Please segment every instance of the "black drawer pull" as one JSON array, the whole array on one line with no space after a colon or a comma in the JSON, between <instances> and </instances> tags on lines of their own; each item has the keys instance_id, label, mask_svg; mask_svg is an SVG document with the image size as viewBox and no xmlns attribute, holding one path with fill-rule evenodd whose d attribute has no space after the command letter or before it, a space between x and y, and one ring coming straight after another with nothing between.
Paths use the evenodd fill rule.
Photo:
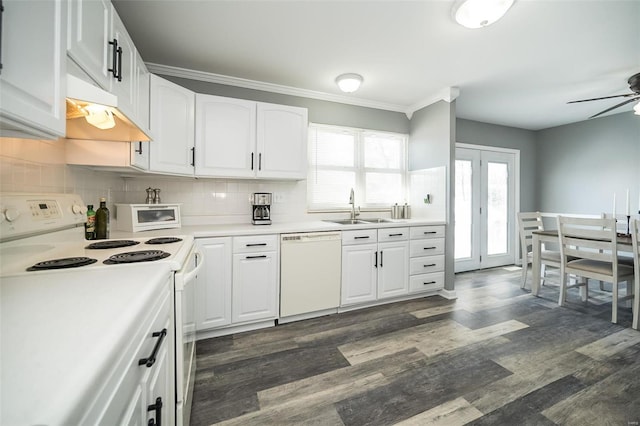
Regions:
<instances>
[{"instance_id":1,"label":"black drawer pull","mask_svg":"<svg viewBox=\"0 0 640 426\"><path fill-rule=\"evenodd\" d=\"M377 269L378 265L378 253L376 250L375 255L375 260L374 267L376 267Z\"/></svg>"},{"instance_id":2,"label":"black drawer pull","mask_svg":"<svg viewBox=\"0 0 640 426\"><path fill-rule=\"evenodd\" d=\"M254 170L254 154L252 151L251 156L251 170Z\"/></svg>"},{"instance_id":3,"label":"black drawer pull","mask_svg":"<svg viewBox=\"0 0 640 426\"><path fill-rule=\"evenodd\" d=\"M355 236L354 239L366 239L370 238L370 236Z\"/></svg>"},{"instance_id":4,"label":"black drawer pull","mask_svg":"<svg viewBox=\"0 0 640 426\"><path fill-rule=\"evenodd\" d=\"M191 152L191 166L195 166L195 147L191 147L193 148L190 148Z\"/></svg>"},{"instance_id":5,"label":"black drawer pull","mask_svg":"<svg viewBox=\"0 0 640 426\"><path fill-rule=\"evenodd\" d=\"M383 267L383 252L381 249L380 254L380 267Z\"/></svg>"},{"instance_id":6,"label":"black drawer pull","mask_svg":"<svg viewBox=\"0 0 640 426\"><path fill-rule=\"evenodd\" d=\"M424 247L424 250L428 250L435 249L438 247L433 247L433 246L431 247Z\"/></svg>"},{"instance_id":7,"label":"black drawer pull","mask_svg":"<svg viewBox=\"0 0 640 426\"><path fill-rule=\"evenodd\" d=\"M148 424L148 426L161 426L161 410L163 406L162 399L161 397L157 397L156 400L155 404L154 404L148 406L147 411L155 411L155 422L154 419L149 419Z\"/></svg>"},{"instance_id":8,"label":"black drawer pull","mask_svg":"<svg viewBox=\"0 0 640 426\"><path fill-rule=\"evenodd\" d=\"M117 62L118 64L117 58L118 60L118 44L117 39L113 39L113 41L109 41L108 44L113 46L112 49L112 67L106 71L111 72L113 77L116 78L118 77Z\"/></svg>"},{"instance_id":9,"label":"black drawer pull","mask_svg":"<svg viewBox=\"0 0 640 426\"><path fill-rule=\"evenodd\" d=\"M118 72L117 79L120 83L122 80L122 57L123 51L122 47L118 47L117 51L118 55Z\"/></svg>"},{"instance_id":10,"label":"black drawer pull","mask_svg":"<svg viewBox=\"0 0 640 426\"><path fill-rule=\"evenodd\" d=\"M267 258L267 256L265 255L257 255L255 256L246 256L246 259L252 259Z\"/></svg>"},{"instance_id":11,"label":"black drawer pull","mask_svg":"<svg viewBox=\"0 0 640 426\"><path fill-rule=\"evenodd\" d=\"M147 358L141 358L138 363L138 365L145 365L149 368L153 366L156 360L156 356L162 342L167 334L167 330L165 327L162 331L158 332L153 332L151 337L159 337L154 347L151 355Z\"/></svg>"},{"instance_id":12,"label":"black drawer pull","mask_svg":"<svg viewBox=\"0 0 640 426\"><path fill-rule=\"evenodd\" d=\"M437 282L435 281L431 281L427 282L423 282L423 285L435 284Z\"/></svg>"},{"instance_id":13,"label":"black drawer pull","mask_svg":"<svg viewBox=\"0 0 640 426\"><path fill-rule=\"evenodd\" d=\"M135 149L135 152L142 155L143 153L142 143L140 140L138 143L138 147L139 148Z\"/></svg>"},{"instance_id":14,"label":"black drawer pull","mask_svg":"<svg viewBox=\"0 0 640 426\"><path fill-rule=\"evenodd\" d=\"M248 243L250 244L246 244L246 247L264 246L267 246L267 243Z\"/></svg>"},{"instance_id":15,"label":"black drawer pull","mask_svg":"<svg viewBox=\"0 0 640 426\"><path fill-rule=\"evenodd\" d=\"M430 234L435 234L438 232L436 231L424 231L424 233L425 235Z\"/></svg>"},{"instance_id":16,"label":"black drawer pull","mask_svg":"<svg viewBox=\"0 0 640 426\"><path fill-rule=\"evenodd\" d=\"M403 236L403 233L396 233L392 234L389 234L389 237L399 236Z\"/></svg>"},{"instance_id":17,"label":"black drawer pull","mask_svg":"<svg viewBox=\"0 0 640 426\"><path fill-rule=\"evenodd\" d=\"M428 267L432 267L437 265L435 264L426 264L422 266L426 268Z\"/></svg>"},{"instance_id":18,"label":"black drawer pull","mask_svg":"<svg viewBox=\"0 0 640 426\"><path fill-rule=\"evenodd\" d=\"M262 154L260 152L259 154L258 169L260 172L261 168L261 158Z\"/></svg>"}]
</instances>

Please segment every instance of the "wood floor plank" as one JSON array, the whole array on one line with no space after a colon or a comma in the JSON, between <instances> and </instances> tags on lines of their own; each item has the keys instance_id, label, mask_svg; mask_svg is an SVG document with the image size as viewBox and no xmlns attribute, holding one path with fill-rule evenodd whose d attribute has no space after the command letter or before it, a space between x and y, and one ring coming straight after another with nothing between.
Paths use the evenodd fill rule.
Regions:
<instances>
[{"instance_id":1,"label":"wood floor plank","mask_svg":"<svg viewBox=\"0 0 640 426\"><path fill-rule=\"evenodd\" d=\"M576 349L576 351L597 360L605 360L615 354L627 348L640 343L640 332L633 329L625 329L588 344Z\"/></svg>"},{"instance_id":2,"label":"wood floor plank","mask_svg":"<svg viewBox=\"0 0 640 426\"><path fill-rule=\"evenodd\" d=\"M453 426L464 425L483 416L483 414L467 401L463 398L458 398L449 401L395 424L397 426Z\"/></svg>"}]
</instances>

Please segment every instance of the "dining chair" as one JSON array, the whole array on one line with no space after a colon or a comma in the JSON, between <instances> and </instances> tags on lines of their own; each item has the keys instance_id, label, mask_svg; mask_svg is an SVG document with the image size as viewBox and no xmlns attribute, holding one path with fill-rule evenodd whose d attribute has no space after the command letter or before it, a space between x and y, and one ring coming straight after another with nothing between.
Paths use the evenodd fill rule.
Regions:
<instances>
[{"instance_id":1,"label":"dining chair","mask_svg":"<svg viewBox=\"0 0 640 426\"><path fill-rule=\"evenodd\" d=\"M559 216L557 218L561 257L561 282L559 300L559 305L563 306L565 302L568 288L584 286L583 301L588 299L588 278L612 283L612 322L617 324L618 285L623 282L630 283L634 276L634 271L633 267L618 262L616 225L615 219L593 218L582 218ZM587 279L570 285L566 282L568 274L576 275ZM624 299L631 298L628 294Z\"/></svg>"},{"instance_id":2,"label":"dining chair","mask_svg":"<svg viewBox=\"0 0 640 426\"><path fill-rule=\"evenodd\" d=\"M633 219L630 224L630 230L632 237L633 258L635 271L634 288L633 313L632 327L638 331L640 328L640 274L640 219Z\"/></svg>"},{"instance_id":3,"label":"dining chair","mask_svg":"<svg viewBox=\"0 0 640 426\"><path fill-rule=\"evenodd\" d=\"M521 247L521 253L522 273L521 288L525 288L527 275L529 264L533 265L532 240L532 232L544 229L541 212L518 212L518 218ZM542 244L541 251L541 275L540 273L542 283L544 286L546 271L546 266L550 266L560 268L561 259L559 251L547 250Z\"/></svg>"}]
</instances>

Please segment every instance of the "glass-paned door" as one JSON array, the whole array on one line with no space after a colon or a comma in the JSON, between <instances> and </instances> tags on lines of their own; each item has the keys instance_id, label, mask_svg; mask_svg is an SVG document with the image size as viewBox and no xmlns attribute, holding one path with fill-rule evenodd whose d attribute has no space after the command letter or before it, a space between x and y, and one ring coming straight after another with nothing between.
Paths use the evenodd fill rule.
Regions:
<instances>
[{"instance_id":1,"label":"glass-paned door","mask_svg":"<svg viewBox=\"0 0 640 426\"><path fill-rule=\"evenodd\" d=\"M455 267L456 272L513 264L514 260L515 210L515 178L514 173L515 155L512 153L463 148L457 148L455 166Z\"/></svg>"}]
</instances>

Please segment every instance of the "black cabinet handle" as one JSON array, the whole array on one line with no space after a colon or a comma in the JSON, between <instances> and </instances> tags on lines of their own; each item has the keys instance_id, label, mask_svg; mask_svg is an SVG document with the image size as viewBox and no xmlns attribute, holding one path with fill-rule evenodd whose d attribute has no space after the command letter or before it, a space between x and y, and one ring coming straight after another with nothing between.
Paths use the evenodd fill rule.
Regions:
<instances>
[{"instance_id":1,"label":"black cabinet handle","mask_svg":"<svg viewBox=\"0 0 640 426\"><path fill-rule=\"evenodd\" d=\"M437 282L435 281L431 281L427 282L423 282L423 285L435 284Z\"/></svg>"},{"instance_id":2,"label":"black cabinet handle","mask_svg":"<svg viewBox=\"0 0 640 426\"><path fill-rule=\"evenodd\" d=\"M195 147L193 147L189 150L191 150L191 154L192 158L191 162L191 166L195 166Z\"/></svg>"},{"instance_id":3,"label":"black cabinet handle","mask_svg":"<svg viewBox=\"0 0 640 426\"><path fill-rule=\"evenodd\" d=\"M135 149L135 152L141 155L143 154L142 143L140 140L138 143L138 147L139 148Z\"/></svg>"},{"instance_id":4,"label":"black cabinet handle","mask_svg":"<svg viewBox=\"0 0 640 426\"><path fill-rule=\"evenodd\" d=\"M153 366L156 360L156 356L162 342L167 334L167 330L165 327L162 331L153 333L151 337L159 337L154 347L151 355L147 358L142 358L138 360L138 365L145 365L149 368Z\"/></svg>"},{"instance_id":5,"label":"black cabinet handle","mask_svg":"<svg viewBox=\"0 0 640 426\"><path fill-rule=\"evenodd\" d=\"M162 399L161 397L157 397L156 400L155 404L150 405L147 407L147 411L155 411L155 422L154 419L149 419L148 424L148 426L161 426L161 410L163 406Z\"/></svg>"},{"instance_id":6,"label":"black cabinet handle","mask_svg":"<svg viewBox=\"0 0 640 426\"><path fill-rule=\"evenodd\" d=\"M383 267L383 252L381 249L380 254L380 267Z\"/></svg>"},{"instance_id":7,"label":"black cabinet handle","mask_svg":"<svg viewBox=\"0 0 640 426\"><path fill-rule=\"evenodd\" d=\"M403 236L403 233L396 233L392 234L389 234L389 237L402 236Z\"/></svg>"},{"instance_id":8,"label":"black cabinet handle","mask_svg":"<svg viewBox=\"0 0 640 426\"><path fill-rule=\"evenodd\" d=\"M376 267L377 269L378 265L378 253L376 250L375 255L375 260L374 267Z\"/></svg>"},{"instance_id":9,"label":"black cabinet handle","mask_svg":"<svg viewBox=\"0 0 640 426\"><path fill-rule=\"evenodd\" d=\"M261 155L263 154L259 153L259 160L258 169L260 172L261 168Z\"/></svg>"},{"instance_id":10,"label":"black cabinet handle","mask_svg":"<svg viewBox=\"0 0 640 426\"><path fill-rule=\"evenodd\" d=\"M116 78L118 77L117 70L117 62L118 48L118 44L117 39L113 39L113 41L109 41L108 44L113 46L112 51L112 67L107 70L107 71L112 73L113 77Z\"/></svg>"},{"instance_id":11,"label":"black cabinet handle","mask_svg":"<svg viewBox=\"0 0 640 426\"><path fill-rule=\"evenodd\" d=\"M118 47L117 54L118 52L118 72L117 79L120 83L122 80L122 57L123 51L122 47Z\"/></svg>"},{"instance_id":12,"label":"black cabinet handle","mask_svg":"<svg viewBox=\"0 0 640 426\"><path fill-rule=\"evenodd\" d=\"M254 170L254 154L252 151L251 156L251 170Z\"/></svg>"},{"instance_id":13,"label":"black cabinet handle","mask_svg":"<svg viewBox=\"0 0 640 426\"><path fill-rule=\"evenodd\" d=\"M437 265L435 264L426 264L422 266L426 268L428 267L432 267Z\"/></svg>"},{"instance_id":14,"label":"black cabinet handle","mask_svg":"<svg viewBox=\"0 0 640 426\"><path fill-rule=\"evenodd\" d=\"M258 255L254 256L247 256L244 258L248 259L252 259L267 258L267 256L265 255Z\"/></svg>"},{"instance_id":15,"label":"black cabinet handle","mask_svg":"<svg viewBox=\"0 0 640 426\"><path fill-rule=\"evenodd\" d=\"M427 250L436 249L436 247L425 247L422 249Z\"/></svg>"},{"instance_id":16,"label":"black cabinet handle","mask_svg":"<svg viewBox=\"0 0 640 426\"><path fill-rule=\"evenodd\" d=\"M354 239L366 239L370 238L370 236L355 236Z\"/></svg>"},{"instance_id":17,"label":"black cabinet handle","mask_svg":"<svg viewBox=\"0 0 640 426\"><path fill-rule=\"evenodd\" d=\"M246 247L264 246L267 246L267 243L248 243L250 244L246 244Z\"/></svg>"},{"instance_id":18,"label":"black cabinet handle","mask_svg":"<svg viewBox=\"0 0 640 426\"><path fill-rule=\"evenodd\" d=\"M424 231L424 233L425 235L430 234L435 234L438 232L434 231Z\"/></svg>"},{"instance_id":19,"label":"black cabinet handle","mask_svg":"<svg viewBox=\"0 0 640 426\"><path fill-rule=\"evenodd\" d=\"M1 75L2 67L2 38L3 18L4 8L2 0L0 0L0 73Z\"/></svg>"}]
</instances>

